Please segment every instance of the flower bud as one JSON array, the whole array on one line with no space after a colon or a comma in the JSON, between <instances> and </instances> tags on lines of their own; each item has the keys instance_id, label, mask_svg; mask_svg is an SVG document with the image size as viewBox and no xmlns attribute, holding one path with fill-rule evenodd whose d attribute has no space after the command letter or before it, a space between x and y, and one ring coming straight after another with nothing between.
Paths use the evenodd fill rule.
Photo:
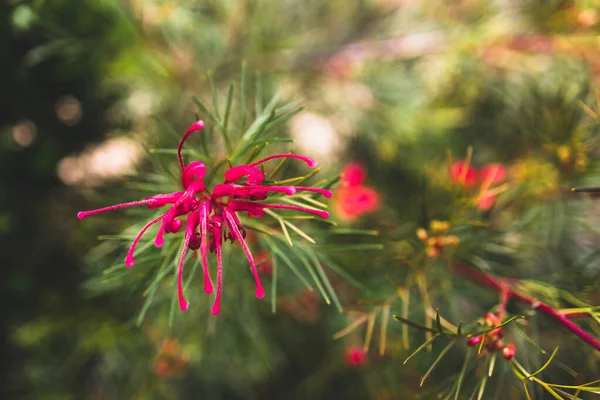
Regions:
<instances>
[{"instance_id":1,"label":"flower bud","mask_svg":"<svg viewBox=\"0 0 600 400\"><path fill-rule=\"evenodd\" d=\"M511 343L510 343L504 347L502 351L503 355L503 357L507 360L511 360L514 356L516 351L515 346Z\"/></svg>"},{"instance_id":2,"label":"flower bud","mask_svg":"<svg viewBox=\"0 0 600 400\"><path fill-rule=\"evenodd\" d=\"M482 340L482 336L474 336L476 337L472 337L467 340L467 345L472 347L473 346L478 345Z\"/></svg>"}]
</instances>

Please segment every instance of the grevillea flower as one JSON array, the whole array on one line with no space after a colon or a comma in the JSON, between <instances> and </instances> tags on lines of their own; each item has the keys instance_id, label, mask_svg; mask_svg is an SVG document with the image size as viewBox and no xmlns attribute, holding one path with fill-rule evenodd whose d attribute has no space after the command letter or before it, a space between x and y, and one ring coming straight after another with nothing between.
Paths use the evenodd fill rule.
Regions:
<instances>
[{"instance_id":1,"label":"grevillea flower","mask_svg":"<svg viewBox=\"0 0 600 400\"><path fill-rule=\"evenodd\" d=\"M497 185L503 182L506 178L506 169L502 164L498 163L486 164L481 170L477 170L471 166L467 161L456 161L451 165L449 173L452 182L458 184L467 189L478 188L478 193L475 202L476 206L482 210L487 210L491 208L495 202L496 195L507 189L505 184L492 188L492 185Z\"/></svg>"},{"instance_id":2,"label":"grevillea flower","mask_svg":"<svg viewBox=\"0 0 600 400\"><path fill-rule=\"evenodd\" d=\"M184 236L184 245L180 257L178 269L178 296L180 308L185 311L189 305L184 296L182 282L184 261L188 249L200 250L204 273L204 288L206 293L213 293L213 286L209 272L207 255L209 251L215 253L217 261L217 289L215 302L212 308L212 314L219 314L222 285L222 246L224 241L239 242L247 257L256 285L256 297L260 298L264 297L264 290L261 284L254 259L245 240L246 232L238 217L238 213L245 213L250 217L263 217L266 209L283 209L311 213L324 218L330 217L327 212L317 209L292 205L259 202L267 199L271 193L281 193L287 195L292 195L299 191L315 192L329 198L332 193L328 190L299 186L272 186L263 184L265 177L260 165L274 159L291 158L303 161L310 167L315 167L317 162L305 156L294 154L275 154L251 163L232 167L224 173L224 183L215 185L211 191L205 186L203 179L206 174L206 165L198 160L184 165L181 150L186 140L194 132L203 129L204 121L197 121L187 130L178 146L178 159L181 170L181 179L182 191L171 193L154 195L143 200L120 204L94 210L79 212L77 218L82 219L95 214L122 208L144 205L151 209L169 206L163 214L147 223L133 240L125 260L126 267L131 267L134 263L134 250L143 234L153 225L161 223L155 239L156 248L164 245L164 233L177 233L183 226Z\"/></svg>"},{"instance_id":3,"label":"grevillea flower","mask_svg":"<svg viewBox=\"0 0 600 400\"><path fill-rule=\"evenodd\" d=\"M358 163L353 162L346 165L343 171L341 180L342 186L336 190L334 201L336 211L340 218L349 221L353 220L366 213L371 212L377 209L379 205L379 195L375 190L362 184L366 176L364 168Z\"/></svg>"}]
</instances>

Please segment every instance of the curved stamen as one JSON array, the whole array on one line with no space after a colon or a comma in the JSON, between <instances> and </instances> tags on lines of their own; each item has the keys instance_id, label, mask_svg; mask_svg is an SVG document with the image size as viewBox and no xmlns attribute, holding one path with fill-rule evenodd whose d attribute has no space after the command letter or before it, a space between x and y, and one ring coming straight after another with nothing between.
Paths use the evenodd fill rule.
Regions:
<instances>
[{"instance_id":1,"label":"curved stamen","mask_svg":"<svg viewBox=\"0 0 600 400\"><path fill-rule=\"evenodd\" d=\"M251 197L266 198L268 192L277 192L292 195L296 193L296 188L293 186L268 186L250 185L250 186L231 184L216 184L213 189L213 194L214 198L226 197L238 197L247 198Z\"/></svg>"},{"instance_id":2,"label":"curved stamen","mask_svg":"<svg viewBox=\"0 0 600 400\"><path fill-rule=\"evenodd\" d=\"M245 176L247 176L246 182L252 184L261 184L265 177L263 172L259 168L251 166L245 165L241 165L230 168L224 173L225 183L231 183L237 181Z\"/></svg>"},{"instance_id":3,"label":"curved stamen","mask_svg":"<svg viewBox=\"0 0 600 400\"><path fill-rule=\"evenodd\" d=\"M189 304L184 297L183 288L183 267L186 255L190 241L195 234L195 231L198 225L198 215L195 213L191 213L188 217L186 223L184 241L184 245L181 254L178 269L177 275L178 283L178 298L180 307L182 311L188 310Z\"/></svg>"},{"instance_id":4,"label":"curved stamen","mask_svg":"<svg viewBox=\"0 0 600 400\"><path fill-rule=\"evenodd\" d=\"M221 226L220 217L216 217L212 220L216 223L213 228L213 237L215 241L215 249L217 261L217 266L218 270L217 275L217 290L214 304L211 310L212 314L215 315L219 314L220 310L220 305L222 285L222 230Z\"/></svg>"},{"instance_id":5,"label":"curved stamen","mask_svg":"<svg viewBox=\"0 0 600 400\"><path fill-rule=\"evenodd\" d=\"M263 208L282 209L286 209L299 211L311 213L319 216L324 219L329 218L329 213L325 211L317 209L311 209L313 208L295 206L291 205L279 204L262 204Z\"/></svg>"},{"instance_id":6,"label":"curved stamen","mask_svg":"<svg viewBox=\"0 0 600 400\"><path fill-rule=\"evenodd\" d=\"M288 153L290 154L275 154L249 164L249 166L256 166L264 163L273 159L284 158L293 158L298 159L303 161L310 167L315 167L319 164L316 161L308 157L296 154Z\"/></svg>"},{"instance_id":7,"label":"curved stamen","mask_svg":"<svg viewBox=\"0 0 600 400\"><path fill-rule=\"evenodd\" d=\"M133 259L134 250L139 241L143 235L149 228L151 226L163 219L166 215L162 215L146 224L140 231L133 241L128 251L125 261L125 266L130 267L134 265L134 257Z\"/></svg>"},{"instance_id":8,"label":"curved stamen","mask_svg":"<svg viewBox=\"0 0 600 400\"><path fill-rule=\"evenodd\" d=\"M165 244L164 243L165 221L163 220L156 235L154 245L155 243L155 247L159 248L163 246Z\"/></svg>"},{"instance_id":9,"label":"curved stamen","mask_svg":"<svg viewBox=\"0 0 600 400\"><path fill-rule=\"evenodd\" d=\"M286 209L305 212L311 213L319 216L322 218L326 219L330 216L328 212L317 209L310 208L291 205L281 204L257 203L247 201L239 200L230 200L228 204L228 208L237 211L246 211L252 213L265 208L280 209Z\"/></svg>"},{"instance_id":10,"label":"curved stamen","mask_svg":"<svg viewBox=\"0 0 600 400\"><path fill-rule=\"evenodd\" d=\"M98 209L86 211L78 212L77 216L79 219L83 219L91 215L123 208L132 207L142 205L146 205L151 204L154 200L149 198L149 199L118 204Z\"/></svg>"},{"instance_id":11,"label":"curved stamen","mask_svg":"<svg viewBox=\"0 0 600 400\"><path fill-rule=\"evenodd\" d=\"M207 253L208 245L208 226L210 215L210 205L207 201L200 204L199 214L200 222L201 244L201 251L204 275L204 287L205 293L209 294L213 292L214 289L211 280L208 267Z\"/></svg>"},{"instance_id":12,"label":"curved stamen","mask_svg":"<svg viewBox=\"0 0 600 400\"><path fill-rule=\"evenodd\" d=\"M225 217L225 221L230 231L234 236L240 243L244 251L249 262L256 286L256 291L255 293L257 298L264 298L265 293L260 280L255 264L253 257L238 227L239 221L228 209L223 210L223 214Z\"/></svg>"},{"instance_id":13,"label":"curved stamen","mask_svg":"<svg viewBox=\"0 0 600 400\"><path fill-rule=\"evenodd\" d=\"M177 154L181 169L183 172L184 166L184 165L181 153L184 143L187 139L194 131L198 131L204 128L204 122L201 120L194 122L186 132L182 138L179 144Z\"/></svg>"},{"instance_id":14,"label":"curved stamen","mask_svg":"<svg viewBox=\"0 0 600 400\"><path fill-rule=\"evenodd\" d=\"M306 187L296 186L292 186L294 187L296 191L307 191L321 194L322 195L327 198L331 198L332 197L332 193L330 190L318 188Z\"/></svg>"}]
</instances>

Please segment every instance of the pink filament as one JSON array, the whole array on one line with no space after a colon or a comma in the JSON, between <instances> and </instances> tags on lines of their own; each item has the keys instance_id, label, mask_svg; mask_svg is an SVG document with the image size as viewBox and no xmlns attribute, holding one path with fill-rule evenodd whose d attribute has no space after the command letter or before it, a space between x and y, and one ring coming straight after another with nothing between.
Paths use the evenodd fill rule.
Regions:
<instances>
[{"instance_id":1,"label":"pink filament","mask_svg":"<svg viewBox=\"0 0 600 400\"><path fill-rule=\"evenodd\" d=\"M211 311L213 315L219 314L220 310L220 306L222 283L222 256L221 252L222 240L222 234L220 218L215 216L216 223L213 229L213 236L215 240L215 248L217 260L217 265L218 269L217 276L217 291L215 301Z\"/></svg>"},{"instance_id":2,"label":"pink filament","mask_svg":"<svg viewBox=\"0 0 600 400\"><path fill-rule=\"evenodd\" d=\"M119 204L102 208L93 210L79 212L76 216L80 219L83 219L90 215L96 214L117 209L137 206L151 204L154 200L151 198L148 199Z\"/></svg>"},{"instance_id":3,"label":"pink filament","mask_svg":"<svg viewBox=\"0 0 600 400\"><path fill-rule=\"evenodd\" d=\"M180 165L182 172L184 168L184 166L183 159L181 153L184 143L191 134L195 131L201 130L204 126L204 121L200 120L190 126L190 127L186 132L182 138L179 144L178 149L178 158Z\"/></svg>"},{"instance_id":4,"label":"pink filament","mask_svg":"<svg viewBox=\"0 0 600 400\"><path fill-rule=\"evenodd\" d=\"M295 206L291 205L279 204L261 204L262 208L282 209L286 209L299 211L311 213L319 216L324 219L326 219L329 217L329 213L321 210L304 207Z\"/></svg>"},{"instance_id":5,"label":"pink filament","mask_svg":"<svg viewBox=\"0 0 600 400\"><path fill-rule=\"evenodd\" d=\"M184 297L183 288L183 269L185 258L190 241L192 237L195 233L195 230L198 224L198 215L195 213L190 213L187 219L185 231L184 244L181 254L178 269L178 294L179 304L182 311L188 310L189 304Z\"/></svg>"},{"instance_id":6,"label":"pink filament","mask_svg":"<svg viewBox=\"0 0 600 400\"><path fill-rule=\"evenodd\" d=\"M155 238L155 247L159 248L163 246L164 244L164 237L165 223L163 220L163 222L159 228L159 229Z\"/></svg>"},{"instance_id":7,"label":"pink filament","mask_svg":"<svg viewBox=\"0 0 600 400\"><path fill-rule=\"evenodd\" d=\"M210 216L210 204L207 202L202 202L200 206L199 214L200 220L201 246L201 251L204 275L204 287L205 293L209 294L213 292L214 289L211 280L208 267L207 253L208 241L208 224Z\"/></svg>"},{"instance_id":8,"label":"pink filament","mask_svg":"<svg viewBox=\"0 0 600 400\"><path fill-rule=\"evenodd\" d=\"M213 189L213 197L218 198L227 196L230 197L235 197L248 198L252 196L263 198L266 198L267 192L277 192L292 195L296 193L296 188L292 186L266 186L252 185L248 186L244 185L228 184L216 184Z\"/></svg>"},{"instance_id":9,"label":"pink filament","mask_svg":"<svg viewBox=\"0 0 600 400\"><path fill-rule=\"evenodd\" d=\"M137 244L143 235L147 230L151 226L161 220L166 216L162 215L146 224L140 231L133 241L128 251L125 261L126 267L130 267L134 265L134 260L133 256L134 250Z\"/></svg>"},{"instance_id":10,"label":"pink filament","mask_svg":"<svg viewBox=\"0 0 600 400\"><path fill-rule=\"evenodd\" d=\"M256 286L256 291L255 293L257 298L264 298L265 293L260 280L254 261L253 257L247 245L238 228L238 222L237 217L234 217L231 212L227 210L222 210L225 217L225 220L229 229L240 243L243 248L249 262Z\"/></svg>"},{"instance_id":11,"label":"pink filament","mask_svg":"<svg viewBox=\"0 0 600 400\"><path fill-rule=\"evenodd\" d=\"M333 193L329 190L317 188L307 187L294 186L294 187L297 191L307 191L321 194L322 195L327 198L331 198Z\"/></svg>"},{"instance_id":12,"label":"pink filament","mask_svg":"<svg viewBox=\"0 0 600 400\"><path fill-rule=\"evenodd\" d=\"M298 159L303 161L310 167L314 167L318 165L316 161L308 157L296 154L275 154L254 162L247 165L252 166L256 166L264 163L273 159L284 158L293 158Z\"/></svg>"},{"instance_id":13,"label":"pink filament","mask_svg":"<svg viewBox=\"0 0 600 400\"><path fill-rule=\"evenodd\" d=\"M230 200L228 204L228 208L237 211L244 211L255 214L257 210L260 210L265 208L278 209L286 209L299 211L311 213L319 216L322 218L326 219L329 217L329 213L321 210L304 207L290 205L280 204L275 204L255 203L247 201L239 200Z\"/></svg>"}]
</instances>

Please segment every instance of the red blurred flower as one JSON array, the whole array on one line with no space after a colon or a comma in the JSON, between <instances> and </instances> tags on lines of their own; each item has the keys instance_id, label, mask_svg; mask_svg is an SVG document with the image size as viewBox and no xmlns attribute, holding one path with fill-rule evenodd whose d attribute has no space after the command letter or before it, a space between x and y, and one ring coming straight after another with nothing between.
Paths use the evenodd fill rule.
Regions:
<instances>
[{"instance_id":1,"label":"red blurred flower","mask_svg":"<svg viewBox=\"0 0 600 400\"><path fill-rule=\"evenodd\" d=\"M346 350L345 357L346 363L351 366L357 366L364 365L367 361L367 354L362 347L358 346L352 346Z\"/></svg>"},{"instance_id":2,"label":"red blurred flower","mask_svg":"<svg viewBox=\"0 0 600 400\"><path fill-rule=\"evenodd\" d=\"M351 162L343 169L341 178L342 186L335 191L334 200L334 206L339 217L344 220L351 221L366 213L372 212L378 208L380 202L378 193L372 188L361 184L365 179L366 173L363 167L359 164L355 162Z\"/></svg>"},{"instance_id":3,"label":"red blurred flower","mask_svg":"<svg viewBox=\"0 0 600 400\"><path fill-rule=\"evenodd\" d=\"M273 272L273 264L271 256L269 252L265 250L263 250L254 257L259 273L264 276L272 276Z\"/></svg>"},{"instance_id":4,"label":"red blurred flower","mask_svg":"<svg viewBox=\"0 0 600 400\"><path fill-rule=\"evenodd\" d=\"M494 163L488 164L478 170L473 167L467 162L463 160L454 162L451 166L449 172L451 181L464 187L470 189L478 187L478 193L475 202L476 206L482 210L487 210L491 208L495 202L497 194L505 190L505 184L491 189L491 185L496 185L502 183L506 178L506 169L501 163Z\"/></svg>"},{"instance_id":5,"label":"red blurred flower","mask_svg":"<svg viewBox=\"0 0 600 400\"><path fill-rule=\"evenodd\" d=\"M478 182L478 174L476 170L469 165L464 161L458 161L453 163L450 169L450 175L451 179L454 183L458 183L466 187L470 187L476 185Z\"/></svg>"}]
</instances>

